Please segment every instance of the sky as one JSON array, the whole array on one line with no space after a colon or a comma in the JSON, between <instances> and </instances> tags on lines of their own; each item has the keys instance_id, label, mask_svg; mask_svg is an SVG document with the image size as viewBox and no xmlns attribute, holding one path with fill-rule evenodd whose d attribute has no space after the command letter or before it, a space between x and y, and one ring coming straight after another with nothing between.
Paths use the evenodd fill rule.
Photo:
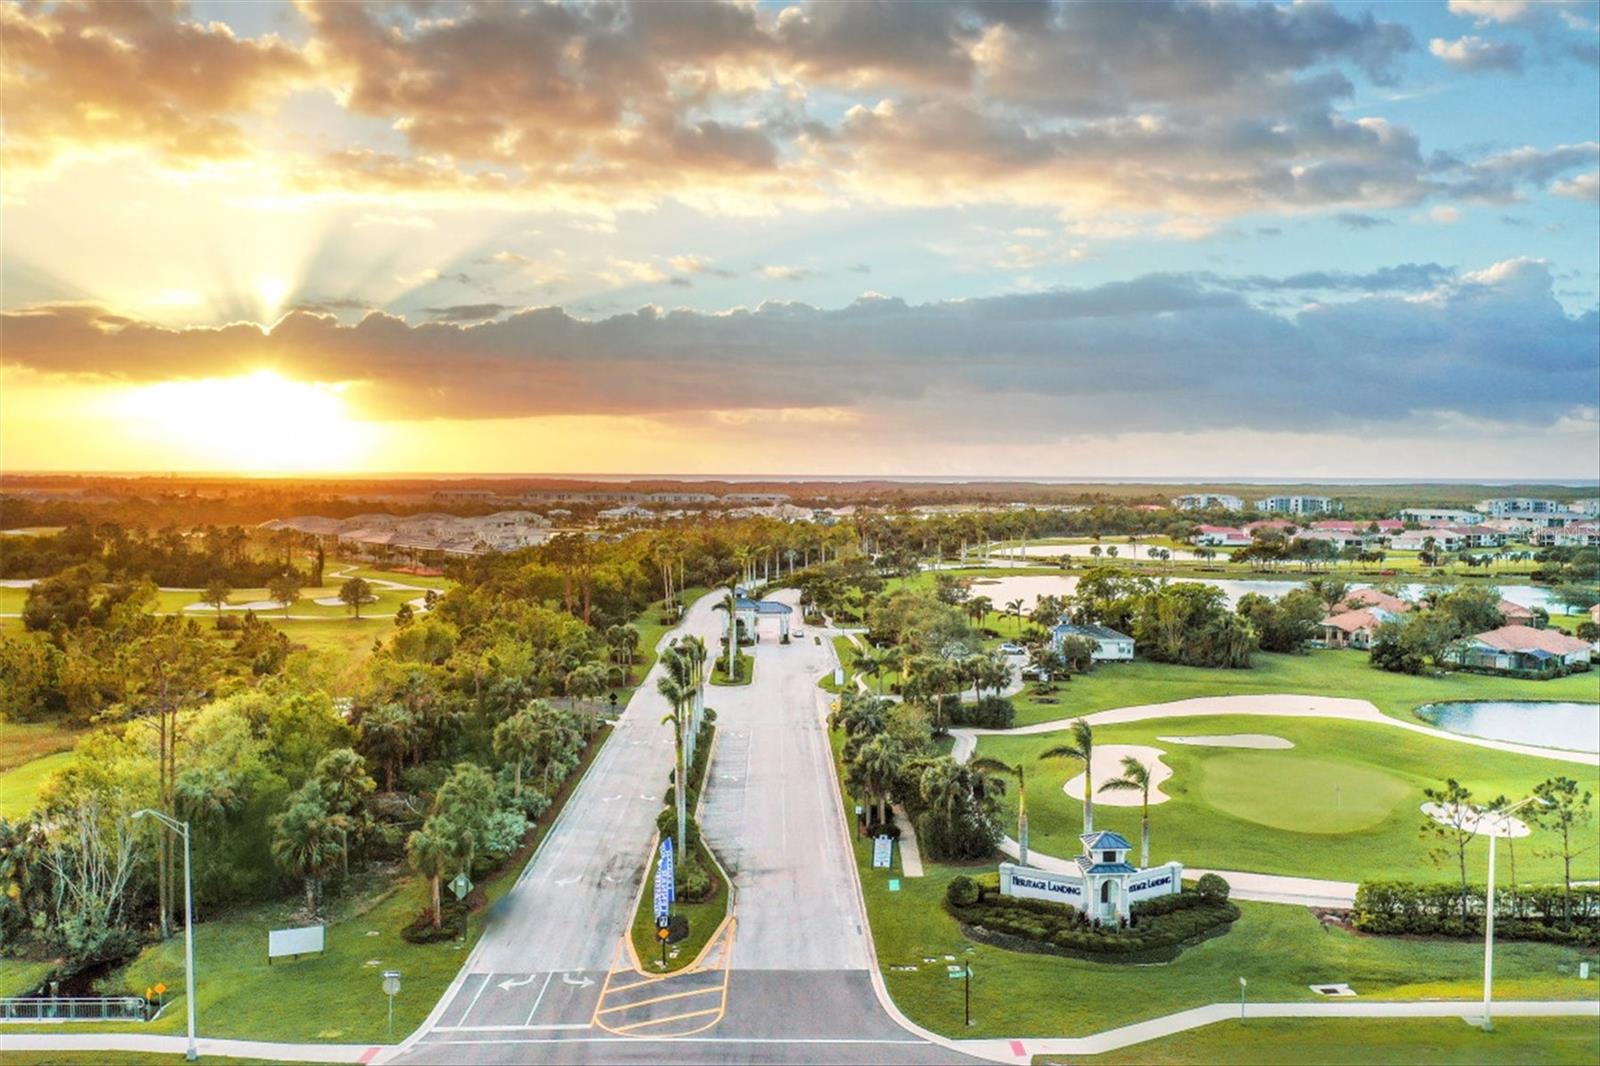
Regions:
<instances>
[{"instance_id":1,"label":"sky","mask_svg":"<svg viewBox=\"0 0 1600 1066\"><path fill-rule=\"evenodd\" d=\"M525 472L1112 477L1597 478L1600 467L1600 3L1487 0L1384 4L718 3L130 3L0 3L0 171L0 469L288 472Z\"/></svg>"}]
</instances>

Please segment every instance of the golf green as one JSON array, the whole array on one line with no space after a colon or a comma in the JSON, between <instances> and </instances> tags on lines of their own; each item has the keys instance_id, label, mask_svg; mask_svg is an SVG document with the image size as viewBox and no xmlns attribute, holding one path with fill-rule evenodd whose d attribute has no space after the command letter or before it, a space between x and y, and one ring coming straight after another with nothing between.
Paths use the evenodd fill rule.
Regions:
<instances>
[{"instance_id":1,"label":"golf green","mask_svg":"<svg viewBox=\"0 0 1600 1066\"><path fill-rule=\"evenodd\" d=\"M1200 796L1206 803L1237 818L1278 829L1311 834L1336 834L1360 831L1380 824L1412 790L1403 780L1361 764L1275 751L1252 751L1222 753L1201 760Z\"/></svg>"}]
</instances>

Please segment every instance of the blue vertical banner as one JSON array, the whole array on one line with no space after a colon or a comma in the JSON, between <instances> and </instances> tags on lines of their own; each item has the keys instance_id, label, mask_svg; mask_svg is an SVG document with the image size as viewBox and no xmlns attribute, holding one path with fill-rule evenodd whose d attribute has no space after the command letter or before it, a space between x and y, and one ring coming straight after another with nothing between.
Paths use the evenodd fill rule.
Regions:
<instances>
[{"instance_id":1,"label":"blue vertical banner","mask_svg":"<svg viewBox=\"0 0 1600 1066\"><path fill-rule=\"evenodd\" d=\"M659 924L668 917L670 904L675 901L675 882L674 855L671 837L662 839L653 896L653 907L655 919Z\"/></svg>"}]
</instances>

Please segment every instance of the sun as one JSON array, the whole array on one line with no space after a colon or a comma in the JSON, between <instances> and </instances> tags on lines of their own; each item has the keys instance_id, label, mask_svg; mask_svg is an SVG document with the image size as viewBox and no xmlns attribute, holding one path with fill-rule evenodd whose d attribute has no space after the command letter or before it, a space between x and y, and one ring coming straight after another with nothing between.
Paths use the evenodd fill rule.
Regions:
<instances>
[{"instance_id":1,"label":"sun","mask_svg":"<svg viewBox=\"0 0 1600 1066\"><path fill-rule=\"evenodd\" d=\"M263 277L257 283L257 293L264 321L270 321L276 317L288 294L289 286L281 277Z\"/></svg>"},{"instance_id":2,"label":"sun","mask_svg":"<svg viewBox=\"0 0 1600 1066\"><path fill-rule=\"evenodd\" d=\"M343 394L345 386L289 380L273 370L262 370L245 376L174 381L132 388L117 395L107 413L125 422L130 432L161 453L186 460L186 467L242 473L334 471L359 468L373 438L370 426L352 418Z\"/></svg>"}]
</instances>

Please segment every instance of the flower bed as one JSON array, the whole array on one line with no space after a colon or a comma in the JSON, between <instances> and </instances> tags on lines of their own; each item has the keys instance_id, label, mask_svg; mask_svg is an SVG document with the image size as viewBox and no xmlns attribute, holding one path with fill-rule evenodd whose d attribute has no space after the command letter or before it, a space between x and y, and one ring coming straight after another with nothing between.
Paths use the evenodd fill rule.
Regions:
<instances>
[{"instance_id":1,"label":"flower bed","mask_svg":"<svg viewBox=\"0 0 1600 1066\"><path fill-rule=\"evenodd\" d=\"M1191 890L1133 905L1129 921L1115 925L1099 924L1073 908L1045 901L1002 896L998 892L997 877L988 875L978 879L961 876L952 879L945 898L945 909L961 923L964 934L975 940L1010 950L1065 956L1104 962L1141 963L1172 961L1188 946L1226 933L1241 912L1221 894Z\"/></svg>"}]
</instances>

